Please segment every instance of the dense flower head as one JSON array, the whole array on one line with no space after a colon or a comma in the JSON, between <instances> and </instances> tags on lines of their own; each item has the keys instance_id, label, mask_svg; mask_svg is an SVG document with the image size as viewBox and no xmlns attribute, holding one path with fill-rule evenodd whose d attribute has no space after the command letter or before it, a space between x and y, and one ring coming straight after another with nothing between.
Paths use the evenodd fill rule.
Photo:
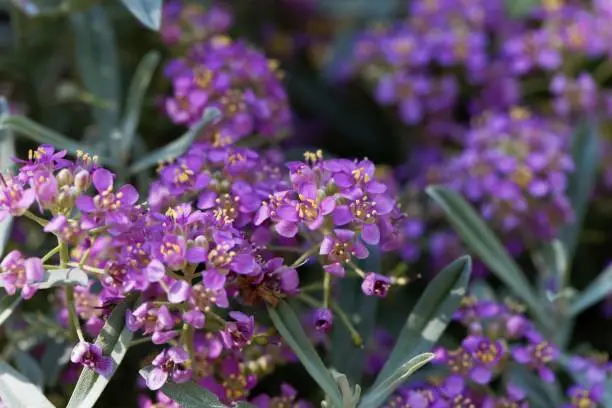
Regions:
<instances>
[{"instance_id":1,"label":"dense flower head","mask_svg":"<svg viewBox=\"0 0 612 408\"><path fill-rule=\"evenodd\" d=\"M563 126L556 126L521 109L516 109L507 114L486 114L479 123L467 133L465 149L443 166L448 177L447 185L460 192L479 209L482 215L506 236L518 236L523 239L549 239L555 236L558 228L572 219L571 206L565 193L568 181L568 173L573 170L573 163L568 150L568 134ZM520 229L527 227L528 231Z\"/></svg>"},{"instance_id":2,"label":"dense flower head","mask_svg":"<svg viewBox=\"0 0 612 408\"><path fill-rule=\"evenodd\" d=\"M193 48L188 58L173 60L166 66L165 73L173 84L173 96L166 100L166 110L171 120L178 124L192 125L200 122L205 107L216 107L222 114L222 118L214 124L206 127L198 138L212 142L217 146L227 145L254 134L264 138L273 138L282 136L289 130L291 117L286 94L281 82L282 75L277 62L269 60L254 48L239 40L234 41L225 36L215 36Z\"/></svg>"}]
</instances>

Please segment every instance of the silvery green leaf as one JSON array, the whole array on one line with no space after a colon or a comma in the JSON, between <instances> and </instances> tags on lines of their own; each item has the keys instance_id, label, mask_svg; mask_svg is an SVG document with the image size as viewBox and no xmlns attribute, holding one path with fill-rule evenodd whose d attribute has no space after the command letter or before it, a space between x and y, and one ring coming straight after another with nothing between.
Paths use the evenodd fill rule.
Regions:
<instances>
[{"instance_id":1,"label":"silvery green leaf","mask_svg":"<svg viewBox=\"0 0 612 408\"><path fill-rule=\"evenodd\" d=\"M71 396L66 408L89 408L93 407L105 388L108 382L121 363L127 352L134 333L125 328L125 311L131 303L130 299L125 299L122 303L118 304L113 310L102 330L96 339L95 343L101 346L104 355L110 355L113 361L113 371L108 378L99 375L94 371L88 368L83 369Z\"/></svg>"},{"instance_id":2,"label":"silvery green leaf","mask_svg":"<svg viewBox=\"0 0 612 408\"><path fill-rule=\"evenodd\" d=\"M560 239L564 244L567 254L567 258L570 262L574 256L582 226L587 210L588 204L595 186L600 158L599 133L596 124L589 121L584 121L575 131L573 135L572 149L572 153L575 169L571 175L568 184L567 195L571 202L574 213L574 222L563 227L560 233Z\"/></svg>"},{"instance_id":3,"label":"silvery green leaf","mask_svg":"<svg viewBox=\"0 0 612 408\"><path fill-rule=\"evenodd\" d=\"M435 354L431 353L423 353L412 358L398 367L380 382L372 386L372 388L365 393L359 405L359 408L377 407L383 404L391 395L409 376L435 358Z\"/></svg>"},{"instance_id":4,"label":"silvery green leaf","mask_svg":"<svg viewBox=\"0 0 612 408\"><path fill-rule=\"evenodd\" d=\"M2 400L8 407L15 408L54 408L54 406L35 385L5 362L0 360L0 396Z\"/></svg>"},{"instance_id":5,"label":"silvery green leaf","mask_svg":"<svg viewBox=\"0 0 612 408\"><path fill-rule=\"evenodd\" d=\"M537 318L540 324L548 329L552 329L550 318L532 289L529 282L521 269L505 250L503 245L470 204L455 192L443 186L428 186L425 192L442 207L447 218L463 241L491 270L513 293L517 297L523 301Z\"/></svg>"},{"instance_id":6,"label":"silvery green leaf","mask_svg":"<svg viewBox=\"0 0 612 408\"><path fill-rule=\"evenodd\" d=\"M119 153L121 162L125 162L130 153L139 121L144 97L149 86L155 70L159 64L161 57L159 52L155 51L150 51L140 61L130 84L127 95L127 99L125 104L123 117L117 133L121 137L120 141L120 148L116 150Z\"/></svg>"},{"instance_id":7,"label":"silvery green leaf","mask_svg":"<svg viewBox=\"0 0 612 408\"><path fill-rule=\"evenodd\" d=\"M11 115L0 117L0 130L9 129L25 136L29 139L40 144L50 144L60 149L65 149L69 152L75 154L80 150L98 156L99 162L111 165L115 165L116 161L109 157L102 156L90 146L82 144L48 128L45 127L25 117L17 115Z\"/></svg>"},{"instance_id":8,"label":"silvery green leaf","mask_svg":"<svg viewBox=\"0 0 612 408\"><path fill-rule=\"evenodd\" d=\"M334 324L331 336L332 343L331 366L348 377L353 384L360 384L366 358L366 352L363 346L370 343L375 327L378 298L373 296L369 297L363 296L360 279L342 279L338 284L339 289L337 299L337 304L347 315L362 338L363 345L356 345L344 324ZM381 271L381 262L380 249L375 247L367 247L370 252L369 257L358 262L361 269L368 271Z\"/></svg>"},{"instance_id":9,"label":"silvery green leaf","mask_svg":"<svg viewBox=\"0 0 612 408\"><path fill-rule=\"evenodd\" d=\"M20 350L16 350L13 355L14 361L16 367L20 372L22 374L30 380L37 388L42 389L44 382L44 374L41 367L35 359L28 353L24 351Z\"/></svg>"},{"instance_id":10,"label":"silvery green leaf","mask_svg":"<svg viewBox=\"0 0 612 408\"><path fill-rule=\"evenodd\" d=\"M142 23L151 30L157 31L160 29L161 23L163 0L122 0L123 3L128 10Z\"/></svg>"},{"instance_id":11,"label":"silvery green leaf","mask_svg":"<svg viewBox=\"0 0 612 408\"><path fill-rule=\"evenodd\" d=\"M129 174L136 174L163 161L171 160L183 154L189 148L196 137L205 126L211 123L220 116L220 111L215 108L207 108L204 113L201 121L192 127L182 136L165 146L154 151L132 165L129 170Z\"/></svg>"},{"instance_id":12,"label":"silvery green leaf","mask_svg":"<svg viewBox=\"0 0 612 408\"><path fill-rule=\"evenodd\" d=\"M78 268L71 268L67 269L45 270L44 278L37 286L40 290L62 285L69 285L88 286L88 275L82 270ZM4 286L0 281L0 287Z\"/></svg>"},{"instance_id":13,"label":"silvery green leaf","mask_svg":"<svg viewBox=\"0 0 612 408\"><path fill-rule=\"evenodd\" d=\"M114 29L103 5L94 5L81 12L71 13L70 17L74 33L75 47L75 56L78 70L85 87L98 103L93 105L93 113L99 136L110 136L117 125L121 93L121 85Z\"/></svg>"},{"instance_id":14,"label":"silvery green leaf","mask_svg":"<svg viewBox=\"0 0 612 408\"><path fill-rule=\"evenodd\" d=\"M228 406L221 403L216 395L192 381L178 384L168 382L162 387L161 391L185 408L199 408L203 407L212 408L228 408ZM153 366L148 366L139 371L140 375L146 380Z\"/></svg>"},{"instance_id":15,"label":"silvery green leaf","mask_svg":"<svg viewBox=\"0 0 612 408\"><path fill-rule=\"evenodd\" d=\"M568 312L569 316L576 316L595 304L601 301L610 294L612 293L612 265L610 265L601 272L596 279L591 282L579 295L577 295L575 300L571 305Z\"/></svg>"},{"instance_id":16,"label":"silvery green leaf","mask_svg":"<svg viewBox=\"0 0 612 408\"><path fill-rule=\"evenodd\" d=\"M16 157L14 136L10 130L6 129L0 131L0 171L5 171L14 167L14 163L11 158ZM0 255L3 252L10 235L12 227L13 218L12 216L8 216L0 222ZM9 105L4 97L0 96L0 119L10 115Z\"/></svg>"},{"instance_id":17,"label":"silvery green leaf","mask_svg":"<svg viewBox=\"0 0 612 408\"><path fill-rule=\"evenodd\" d=\"M276 308L268 307L268 311L271 319L279 333L285 342L294 352L306 370L322 389L334 406L342 407L342 399L339 392L338 387L332 376L317 353L303 329L299 320L295 313L285 301L281 300Z\"/></svg>"},{"instance_id":18,"label":"silvery green leaf","mask_svg":"<svg viewBox=\"0 0 612 408\"><path fill-rule=\"evenodd\" d=\"M534 264L538 272L539 280L539 288L541 293L545 293L548 290L556 291L561 290L567 280L568 268L568 261L566 252L562 242L556 239L551 242L543 244L531 252L531 256Z\"/></svg>"},{"instance_id":19,"label":"silvery green leaf","mask_svg":"<svg viewBox=\"0 0 612 408\"><path fill-rule=\"evenodd\" d=\"M456 260L440 271L427 287L410 314L405 324L397 338L396 344L385 364L375 381L374 387L387 380L405 361L408 356L414 356L429 351L443 333L466 293L471 271L471 259L468 255Z\"/></svg>"},{"instance_id":20,"label":"silvery green leaf","mask_svg":"<svg viewBox=\"0 0 612 408\"><path fill-rule=\"evenodd\" d=\"M13 295L8 295L6 294L1 298L0 303L0 327L8 319L22 299L21 294L17 293Z\"/></svg>"},{"instance_id":21,"label":"silvery green leaf","mask_svg":"<svg viewBox=\"0 0 612 408\"><path fill-rule=\"evenodd\" d=\"M56 384L60 373L69 361L72 348L65 340L49 338L45 345L45 351L41 360L41 367L45 374L45 385L53 388Z\"/></svg>"}]
</instances>

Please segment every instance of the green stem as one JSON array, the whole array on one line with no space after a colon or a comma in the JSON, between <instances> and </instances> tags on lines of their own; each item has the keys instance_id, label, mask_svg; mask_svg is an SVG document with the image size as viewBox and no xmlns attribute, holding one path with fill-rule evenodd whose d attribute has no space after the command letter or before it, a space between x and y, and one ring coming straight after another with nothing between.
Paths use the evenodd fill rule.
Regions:
<instances>
[{"instance_id":1,"label":"green stem","mask_svg":"<svg viewBox=\"0 0 612 408\"><path fill-rule=\"evenodd\" d=\"M349 332L351 336L353 343L356 347L362 348L364 346L362 337L353 325L348 316L335 302L331 304L332 310L336 313Z\"/></svg>"},{"instance_id":2,"label":"green stem","mask_svg":"<svg viewBox=\"0 0 612 408\"><path fill-rule=\"evenodd\" d=\"M38 216L34 214L28 210L23 215L37 223L41 226L44 227L48 224L48 220L45 219Z\"/></svg>"},{"instance_id":3,"label":"green stem","mask_svg":"<svg viewBox=\"0 0 612 408\"><path fill-rule=\"evenodd\" d=\"M75 333L77 338L81 341L85 341L80 325L75 305L74 290L73 286L68 286L65 288L66 292L66 300L70 323L71 323L73 332L73 337ZM69 257L68 248L66 244L62 242L58 239L59 252L60 258L60 267L66 267L69 262Z\"/></svg>"},{"instance_id":4,"label":"green stem","mask_svg":"<svg viewBox=\"0 0 612 408\"><path fill-rule=\"evenodd\" d=\"M57 246L51 250L41 258L41 260L43 263L47 261L52 257L59 252L60 248L59 244L58 246Z\"/></svg>"},{"instance_id":5,"label":"green stem","mask_svg":"<svg viewBox=\"0 0 612 408\"><path fill-rule=\"evenodd\" d=\"M150 343L152 338L151 336L146 336L148 337L143 337L132 341L130 342L129 347L147 343Z\"/></svg>"},{"instance_id":6,"label":"green stem","mask_svg":"<svg viewBox=\"0 0 612 408\"><path fill-rule=\"evenodd\" d=\"M73 262L69 262L65 265L69 266L82 269L83 271L98 275L105 275L106 271L102 268L98 268L86 265L82 265L79 263Z\"/></svg>"},{"instance_id":7,"label":"green stem","mask_svg":"<svg viewBox=\"0 0 612 408\"><path fill-rule=\"evenodd\" d=\"M331 274L324 271L323 288L323 306L324 308L328 308L330 303L331 293L331 278L332 278Z\"/></svg>"},{"instance_id":8,"label":"green stem","mask_svg":"<svg viewBox=\"0 0 612 408\"><path fill-rule=\"evenodd\" d=\"M352 261L348 261L348 263L356 274L363 279L365 279L366 273L353 262Z\"/></svg>"},{"instance_id":9,"label":"green stem","mask_svg":"<svg viewBox=\"0 0 612 408\"><path fill-rule=\"evenodd\" d=\"M319 248L319 247L318 243L304 253L297 259L295 260L291 266L293 268L299 267L300 266L309 258L316 253L316 252Z\"/></svg>"},{"instance_id":10,"label":"green stem","mask_svg":"<svg viewBox=\"0 0 612 408\"><path fill-rule=\"evenodd\" d=\"M222 317L215 313L211 311L207 312L206 313L206 317L211 319L219 324L223 327L225 327L227 323Z\"/></svg>"}]
</instances>

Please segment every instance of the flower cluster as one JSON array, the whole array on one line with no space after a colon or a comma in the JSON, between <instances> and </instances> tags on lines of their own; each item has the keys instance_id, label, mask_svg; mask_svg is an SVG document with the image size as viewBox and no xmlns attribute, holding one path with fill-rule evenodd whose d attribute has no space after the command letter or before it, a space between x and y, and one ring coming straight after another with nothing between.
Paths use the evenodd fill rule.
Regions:
<instances>
[{"instance_id":1,"label":"flower cluster","mask_svg":"<svg viewBox=\"0 0 612 408\"><path fill-rule=\"evenodd\" d=\"M374 176L375 167L370 161L324 160L320 154L308 153L306 162L289 162L283 170L282 157L273 152L261 155L250 149L233 146L221 147L202 142L194 144L184 155L158 169L160 177L151 187L147 205L139 205L139 192L130 184L116 185L114 173L98 165L95 158L82 153L73 161L46 144L31 152L27 160L18 160L18 173L2 177L0 213L28 217L57 239L59 245L42 258L26 258L17 250L10 252L0 264L0 279L7 291L28 298L67 268L74 268L88 275L88 281L59 290L61 305L58 322L75 331L79 341L71 355L71 361L108 377L114 370L112 360L90 338L97 336L109 315L122 303L125 310L125 326L140 338L136 342L165 346L151 361L146 380L147 388L157 391L167 382L195 380L227 402L246 399L259 378L275 366L295 358L278 347L274 332L258 324L245 307L264 303L275 307L280 299L299 294L298 268L315 255L329 277L343 277L347 265L363 278L362 288L365 295L386 296L392 280L376 271L363 272L352 260L368 257L367 244L389 246L395 230L395 219L401 216L387 187ZM285 386L281 397L258 397L259 405L295 400L295 392ZM328 329L334 316L324 307L314 329ZM294 252L304 253L290 264L285 256ZM39 215L34 214L32 207L38 207Z\"/></svg>"},{"instance_id":2,"label":"flower cluster","mask_svg":"<svg viewBox=\"0 0 612 408\"><path fill-rule=\"evenodd\" d=\"M166 99L165 106L170 119L177 124L193 125L200 121L205 107L216 107L222 114L222 118L213 126L207 127L200 136L200 139L213 142L217 146L226 146L253 134L266 138L282 137L289 130L291 117L286 94L281 82L282 75L277 62L268 59L253 47L239 40L235 41L226 36L216 35L209 40L192 47L187 56L169 62L165 69L165 74L172 83L173 95Z\"/></svg>"}]
</instances>

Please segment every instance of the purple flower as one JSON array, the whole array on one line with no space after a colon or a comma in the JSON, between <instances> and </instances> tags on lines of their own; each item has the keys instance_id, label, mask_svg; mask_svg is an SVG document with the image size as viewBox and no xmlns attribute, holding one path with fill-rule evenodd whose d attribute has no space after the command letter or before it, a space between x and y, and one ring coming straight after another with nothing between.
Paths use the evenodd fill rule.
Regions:
<instances>
[{"instance_id":1,"label":"purple flower","mask_svg":"<svg viewBox=\"0 0 612 408\"><path fill-rule=\"evenodd\" d=\"M320 331L328 331L331 327L333 323L333 315L331 310L327 308L319 308L314 311L313 316L313 323L315 330Z\"/></svg>"},{"instance_id":2,"label":"purple flower","mask_svg":"<svg viewBox=\"0 0 612 408\"><path fill-rule=\"evenodd\" d=\"M176 383L181 383L187 381L191 378L191 370L187 368L186 363L189 359L189 355L183 348L177 347L173 347L164 350L156 356L152 363L154 368L150 371L146 379L147 387L152 390L158 390L170 379Z\"/></svg>"},{"instance_id":3,"label":"purple flower","mask_svg":"<svg viewBox=\"0 0 612 408\"><path fill-rule=\"evenodd\" d=\"M44 271L41 259L35 257L24 259L20 251L14 250L5 256L0 265L0 280L8 294L13 295L17 289L22 289L22 295L24 299L28 299L32 297L37 290L36 283L40 282L44 276Z\"/></svg>"},{"instance_id":4,"label":"purple flower","mask_svg":"<svg viewBox=\"0 0 612 408\"><path fill-rule=\"evenodd\" d=\"M369 253L366 247L359 239L353 231L345 229L335 229L333 235L328 235L324 237L320 247L319 254L326 256L328 262L324 266L324 270L334 276L343 277L345 273L343 264L349 261L353 256L359 259L366 259Z\"/></svg>"},{"instance_id":5,"label":"purple flower","mask_svg":"<svg viewBox=\"0 0 612 408\"><path fill-rule=\"evenodd\" d=\"M490 382L494 371L505 356L507 351L506 344L501 340L494 341L482 336L469 336L461 343L464 349L471 353L473 366L470 371L469 375L472 380L479 384L486 384Z\"/></svg>"},{"instance_id":6,"label":"purple flower","mask_svg":"<svg viewBox=\"0 0 612 408\"><path fill-rule=\"evenodd\" d=\"M579 385L574 385L569 388L567 394L570 398L570 403L563 406L563 408L596 408L600 406L605 392L605 383L602 382L590 387Z\"/></svg>"},{"instance_id":7,"label":"purple flower","mask_svg":"<svg viewBox=\"0 0 612 408\"><path fill-rule=\"evenodd\" d=\"M133 186L128 184L124 185L116 192L113 191L114 177L112 173L105 169L99 168L93 172L92 178L94 187L98 193L94 198L84 195L79 196L76 200L76 205L83 213L88 214L83 224L92 227L98 226L98 224L129 225L128 211L137 201L139 196L136 190Z\"/></svg>"},{"instance_id":8,"label":"purple flower","mask_svg":"<svg viewBox=\"0 0 612 408\"><path fill-rule=\"evenodd\" d=\"M146 302L137 307L134 311L126 310L126 325L130 331L135 331L142 329L144 334L152 334L152 340L154 344L164 344L179 333L171 329L174 327L174 320L167 307L163 305L155 307L150 303Z\"/></svg>"},{"instance_id":9,"label":"purple flower","mask_svg":"<svg viewBox=\"0 0 612 408\"><path fill-rule=\"evenodd\" d=\"M249 316L240 312L234 311L229 313L230 317L235 321L231 322L228 322L225 327L221 332L221 335L226 348L236 350L240 350L250 343L254 332L254 320L253 316Z\"/></svg>"},{"instance_id":10,"label":"purple flower","mask_svg":"<svg viewBox=\"0 0 612 408\"><path fill-rule=\"evenodd\" d=\"M15 177L11 177L7 178L0 174L0 220L2 220L8 216L20 216L24 214L36 199L36 192L32 189L27 189L24 184Z\"/></svg>"},{"instance_id":11,"label":"purple flower","mask_svg":"<svg viewBox=\"0 0 612 408\"><path fill-rule=\"evenodd\" d=\"M556 345L552 344L547 341L542 339L540 335L535 334L530 336L530 343L525 346L517 346L511 349L511 354L515 361L521 364L524 364L537 371L540 377L546 382L552 382L555 380L555 376L552 370L547 365L556 360L559 354L559 351Z\"/></svg>"},{"instance_id":12,"label":"purple flower","mask_svg":"<svg viewBox=\"0 0 612 408\"><path fill-rule=\"evenodd\" d=\"M309 408L312 406L305 401L297 400L297 391L290 385L286 383L282 383L280 387L281 389L281 394L273 397L266 394L260 394L250 402L259 408L272 408L285 406L295 408Z\"/></svg>"},{"instance_id":13,"label":"purple flower","mask_svg":"<svg viewBox=\"0 0 612 408\"><path fill-rule=\"evenodd\" d=\"M100 375L108 378L111 376L113 369L113 361L111 357L103 355L102 349L99 345L81 341L73 349L71 355L71 361L95 371Z\"/></svg>"},{"instance_id":14,"label":"purple flower","mask_svg":"<svg viewBox=\"0 0 612 408\"><path fill-rule=\"evenodd\" d=\"M391 280L389 277L376 273L372 272L368 272L365 277L361 285L362 292L367 296L371 296L386 297L387 294L391 285Z\"/></svg>"}]
</instances>

